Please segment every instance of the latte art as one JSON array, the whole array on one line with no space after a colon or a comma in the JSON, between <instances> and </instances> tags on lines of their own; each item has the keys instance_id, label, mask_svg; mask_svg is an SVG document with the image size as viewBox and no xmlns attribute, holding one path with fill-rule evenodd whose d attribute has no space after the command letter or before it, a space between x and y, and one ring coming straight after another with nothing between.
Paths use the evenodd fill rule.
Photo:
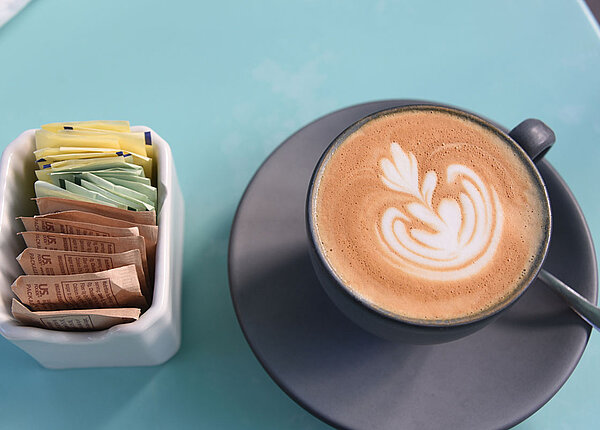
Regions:
<instances>
[{"instance_id":1,"label":"latte art","mask_svg":"<svg viewBox=\"0 0 600 430\"><path fill-rule=\"evenodd\" d=\"M413 153L404 151L398 143L390 144L391 159L383 158L379 163L383 173L381 180L391 190L398 192L405 200L402 210L392 206L384 212L380 226L380 237L385 243L402 269L418 277L443 281L456 280L472 276L480 271L491 259L495 253L502 233L503 217L502 207L494 187L486 184L472 169L460 164L450 164L446 170L446 182L461 184L463 191L454 198L442 198L436 208L432 202L438 181L438 174L432 170L428 171L420 184L418 163Z\"/></svg>"},{"instance_id":2,"label":"latte art","mask_svg":"<svg viewBox=\"0 0 600 430\"><path fill-rule=\"evenodd\" d=\"M354 297L378 309L418 321L459 321L482 312L489 312L514 295L535 276L549 233L550 213L543 186L533 166L509 138L475 118L447 109L431 107L411 107L380 115L361 124L350 133L341 135L340 140L325 157L311 195L313 224L321 254L336 277Z\"/></svg>"}]
</instances>

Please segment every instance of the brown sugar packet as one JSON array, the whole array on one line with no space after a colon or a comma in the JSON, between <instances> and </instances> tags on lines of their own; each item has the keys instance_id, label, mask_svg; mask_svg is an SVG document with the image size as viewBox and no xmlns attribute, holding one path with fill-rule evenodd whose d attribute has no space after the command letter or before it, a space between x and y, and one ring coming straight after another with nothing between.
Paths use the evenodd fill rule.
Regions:
<instances>
[{"instance_id":1,"label":"brown sugar packet","mask_svg":"<svg viewBox=\"0 0 600 430\"><path fill-rule=\"evenodd\" d=\"M84 331L101 330L106 329L118 324L127 323L135 321L139 318L141 311L136 308L118 308L52 311L44 311L32 312L14 298L12 301L12 314L17 320L25 325L35 326L48 329L70 331Z\"/></svg>"},{"instance_id":2,"label":"brown sugar packet","mask_svg":"<svg viewBox=\"0 0 600 430\"><path fill-rule=\"evenodd\" d=\"M83 222L78 222L62 220L34 218L35 217L19 217L27 231L37 231L94 236L109 236L114 237L135 236L139 235L139 230L135 227L129 227L127 228L106 226Z\"/></svg>"},{"instance_id":3,"label":"brown sugar packet","mask_svg":"<svg viewBox=\"0 0 600 430\"><path fill-rule=\"evenodd\" d=\"M16 258L26 275L67 275L97 272L133 264L135 265L140 285L144 294L149 301L151 301L151 296L147 285L142 263L140 251L136 249L116 254L92 253L52 250L44 250L33 248L27 248Z\"/></svg>"},{"instance_id":4,"label":"brown sugar packet","mask_svg":"<svg viewBox=\"0 0 600 430\"><path fill-rule=\"evenodd\" d=\"M75 235L59 233L42 232L34 231L28 231L26 232L18 233L24 240L27 246L32 248L81 252L94 253L101 253L112 254L125 252L136 248L140 251L144 273L149 276L145 242L143 236L113 237L104 237L84 235Z\"/></svg>"},{"instance_id":5,"label":"brown sugar packet","mask_svg":"<svg viewBox=\"0 0 600 430\"><path fill-rule=\"evenodd\" d=\"M34 275L23 275L18 277L11 288L20 301L34 311L47 310L87 309L125 307L136 307L145 310L149 307L142 293L134 264L122 267L99 272L71 275L40 276Z\"/></svg>"},{"instance_id":6,"label":"brown sugar packet","mask_svg":"<svg viewBox=\"0 0 600 430\"><path fill-rule=\"evenodd\" d=\"M156 225L156 215L155 211L131 211L124 209L116 208L102 204L52 197L42 197L40 198L35 198L40 214L44 214L69 210L77 210L87 212L131 222L138 224Z\"/></svg>"},{"instance_id":7,"label":"brown sugar packet","mask_svg":"<svg viewBox=\"0 0 600 430\"><path fill-rule=\"evenodd\" d=\"M41 215L34 217L41 219L47 218L73 221L80 222L85 222L112 227L130 228L137 227L139 231L140 236L144 237L149 264L152 274L154 271L154 266L156 250L156 246L158 238L158 226L134 223L96 214L74 210L66 211Z\"/></svg>"}]
</instances>

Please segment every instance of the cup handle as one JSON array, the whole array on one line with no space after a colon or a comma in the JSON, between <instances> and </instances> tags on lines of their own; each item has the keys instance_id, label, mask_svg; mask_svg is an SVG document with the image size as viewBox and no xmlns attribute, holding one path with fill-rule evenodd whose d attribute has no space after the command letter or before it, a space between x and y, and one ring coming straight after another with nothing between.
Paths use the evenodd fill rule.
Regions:
<instances>
[{"instance_id":1,"label":"cup handle","mask_svg":"<svg viewBox=\"0 0 600 430\"><path fill-rule=\"evenodd\" d=\"M554 132L543 122L537 119L526 119L510 131L509 136L518 143L531 159L535 163L542 159L552 146L556 139Z\"/></svg>"}]
</instances>

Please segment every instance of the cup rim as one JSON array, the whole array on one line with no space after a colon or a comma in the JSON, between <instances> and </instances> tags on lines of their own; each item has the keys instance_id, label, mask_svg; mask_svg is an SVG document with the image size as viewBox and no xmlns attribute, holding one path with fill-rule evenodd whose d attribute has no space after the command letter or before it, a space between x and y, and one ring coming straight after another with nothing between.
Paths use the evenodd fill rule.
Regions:
<instances>
[{"instance_id":1,"label":"cup rim","mask_svg":"<svg viewBox=\"0 0 600 430\"><path fill-rule=\"evenodd\" d=\"M539 171L532 160L518 143L506 132L493 122L475 114L455 107L437 103L419 102L384 109L365 116L350 125L329 143L319 159L312 174L309 184L305 209L306 222L311 246L318 257L320 263L334 279L337 287L367 309L384 318L399 323L424 328L447 328L471 325L493 317L508 308L517 301L536 279L546 258L550 242L552 227L552 215L548 191ZM452 319L433 320L413 318L395 313L376 305L358 294L345 283L338 275L324 254L319 243L313 217L316 192L325 167L335 151L347 138L363 126L372 121L381 117L407 111L434 110L462 117L474 122L496 134L513 147L516 153L528 167L543 194L544 207L548 215L548 220L542 245L535 264L531 266L529 275L518 288L514 289L500 301L479 313Z\"/></svg>"}]
</instances>

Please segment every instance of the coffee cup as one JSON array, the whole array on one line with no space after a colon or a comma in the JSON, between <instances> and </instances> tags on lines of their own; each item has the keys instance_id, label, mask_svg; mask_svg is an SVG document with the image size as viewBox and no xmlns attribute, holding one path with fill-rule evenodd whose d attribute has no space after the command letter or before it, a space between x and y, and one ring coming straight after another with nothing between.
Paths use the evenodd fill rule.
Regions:
<instances>
[{"instance_id":1,"label":"coffee cup","mask_svg":"<svg viewBox=\"0 0 600 430\"><path fill-rule=\"evenodd\" d=\"M508 134L492 122L472 113L446 105L422 103L389 109L369 115L350 126L331 142L317 163L310 181L306 204L306 223L311 261L323 289L334 303L347 317L366 330L382 338L416 344L434 344L455 340L481 329L513 304L535 280L546 256L551 235L551 213L547 190L535 165L554 144L554 133L540 120L526 119Z\"/></svg>"}]
</instances>

